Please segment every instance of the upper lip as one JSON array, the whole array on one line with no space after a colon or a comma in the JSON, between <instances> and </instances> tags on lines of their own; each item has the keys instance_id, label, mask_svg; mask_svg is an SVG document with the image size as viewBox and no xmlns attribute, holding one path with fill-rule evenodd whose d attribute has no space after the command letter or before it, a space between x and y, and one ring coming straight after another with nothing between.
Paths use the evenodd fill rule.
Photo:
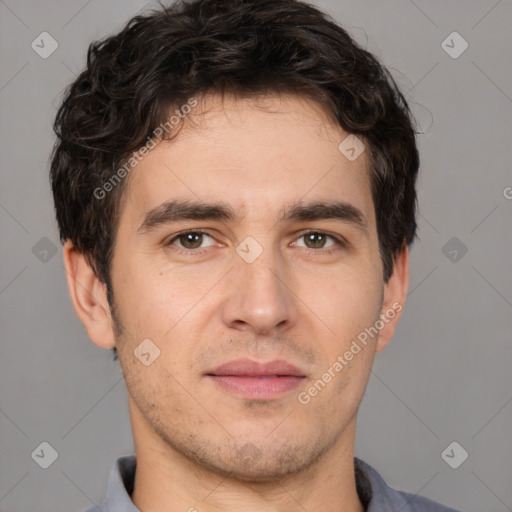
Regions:
<instances>
[{"instance_id":1,"label":"upper lip","mask_svg":"<svg viewBox=\"0 0 512 512\"><path fill-rule=\"evenodd\" d=\"M305 373L292 364L282 360L274 360L267 362L259 362L244 358L225 363L206 373L211 376L245 376L249 377L266 376L288 376L305 377Z\"/></svg>"}]
</instances>

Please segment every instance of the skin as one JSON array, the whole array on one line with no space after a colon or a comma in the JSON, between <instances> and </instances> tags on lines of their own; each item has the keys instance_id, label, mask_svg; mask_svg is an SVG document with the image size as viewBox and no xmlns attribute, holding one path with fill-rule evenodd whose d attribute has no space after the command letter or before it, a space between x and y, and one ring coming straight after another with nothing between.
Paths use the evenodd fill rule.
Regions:
<instances>
[{"instance_id":1,"label":"skin","mask_svg":"<svg viewBox=\"0 0 512 512\"><path fill-rule=\"evenodd\" d=\"M353 340L396 303L404 305L409 279L407 247L396 256L392 278L384 285L366 151L352 163L337 148L348 134L333 124L317 104L296 96L267 96L259 100L211 96L204 97L175 141L158 144L131 172L116 236L111 272L117 317L124 330L117 338L104 286L95 276L84 257L68 241L63 250L72 302L92 341L103 349L116 346L126 383L137 459L136 480L132 500L142 511L296 511L299 505L306 510L360 512L364 510L356 492L353 461L357 414L370 374L374 356L387 345L399 321L399 311L380 331L308 404L300 404L296 394L307 389L350 347ZM306 376L300 387L270 401L245 400L216 386L204 373L241 356L260 361L283 359L301 368ZM242 218L236 221L190 220L163 224L145 233L138 231L147 212L165 201L175 198L228 203ZM366 217L366 229L340 220L276 221L288 205L295 201L346 201L359 209ZM147 337L160 349L160 356L147 367L136 358L133 351ZM253 263L247 263L235 250L250 235L264 251ZM337 247L333 238L308 243L303 230L326 232L349 242L328 255L326 250ZM173 239L186 228L206 231L209 236Z\"/></svg>"}]
</instances>

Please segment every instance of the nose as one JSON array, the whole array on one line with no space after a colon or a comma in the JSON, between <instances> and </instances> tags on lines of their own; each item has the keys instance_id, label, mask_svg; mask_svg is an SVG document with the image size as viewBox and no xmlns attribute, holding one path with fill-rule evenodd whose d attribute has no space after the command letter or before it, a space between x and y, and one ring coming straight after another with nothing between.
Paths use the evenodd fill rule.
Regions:
<instances>
[{"instance_id":1,"label":"nose","mask_svg":"<svg viewBox=\"0 0 512 512\"><path fill-rule=\"evenodd\" d=\"M226 326L243 331L248 331L259 334L281 333L291 328L296 323L298 314L297 307L297 298L293 292L293 287L283 261L270 250L265 250L254 262L248 263L241 258L235 263L235 267L228 275L228 281L226 285L227 294L222 309L222 320Z\"/></svg>"}]
</instances>

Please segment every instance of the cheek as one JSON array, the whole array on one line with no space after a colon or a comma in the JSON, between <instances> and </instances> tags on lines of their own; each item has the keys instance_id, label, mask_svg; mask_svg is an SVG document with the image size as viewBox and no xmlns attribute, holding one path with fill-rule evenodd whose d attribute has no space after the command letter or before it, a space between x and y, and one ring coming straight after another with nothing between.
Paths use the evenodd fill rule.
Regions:
<instances>
[{"instance_id":1,"label":"cheek","mask_svg":"<svg viewBox=\"0 0 512 512\"><path fill-rule=\"evenodd\" d=\"M174 287L170 287L158 274L152 274L146 271L140 266L136 270L126 266L123 273L119 273L114 284L114 298L119 319L123 322L129 335L134 342L140 338L161 339L166 332L172 327L180 313L181 306L176 301L178 292Z\"/></svg>"},{"instance_id":2,"label":"cheek","mask_svg":"<svg viewBox=\"0 0 512 512\"><path fill-rule=\"evenodd\" d=\"M159 349L159 356L151 366L155 371L160 367L165 368L181 382L188 382L191 377L187 369L193 358L195 343L187 343L191 340L198 341L201 337L201 330L204 326L206 300L201 300L205 293L206 286L201 284L197 277L185 275L177 271L155 271L153 266L141 267L143 265L119 278L116 291L119 297L116 301L119 316L126 328L127 334L123 337L127 356L133 359L133 352L143 340L148 339ZM137 372L146 370L141 368L137 361L133 370ZM168 377L165 372L159 377Z\"/></svg>"},{"instance_id":3,"label":"cheek","mask_svg":"<svg viewBox=\"0 0 512 512\"><path fill-rule=\"evenodd\" d=\"M334 332L337 337L346 341L347 336L352 336L356 335L378 319L382 305L384 287L379 273L371 269L367 272L355 271L334 271L324 275L303 281L301 296L308 297L304 302L312 305L311 309Z\"/></svg>"},{"instance_id":4,"label":"cheek","mask_svg":"<svg viewBox=\"0 0 512 512\"><path fill-rule=\"evenodd\" d=\"M317 293L318 305L317 314L330 329L326 336L317 336L317 340L322 362L318 369L317 379L328 382L328 389L317 405L324 408L334 417L344 418L348 411L355 412L360 403L369 378L375 353L375 345L377 338L368 334L378 319L381 311L383 286L378 273L370 273L363 279L361 274L355 274L336 281L331 280L322 293Z\"/></svg>"}]
</instances>

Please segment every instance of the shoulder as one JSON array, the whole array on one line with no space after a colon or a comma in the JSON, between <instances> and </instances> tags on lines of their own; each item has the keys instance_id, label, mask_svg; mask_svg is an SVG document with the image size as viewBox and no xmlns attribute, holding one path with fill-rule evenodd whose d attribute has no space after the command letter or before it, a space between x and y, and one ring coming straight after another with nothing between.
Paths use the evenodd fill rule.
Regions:
<instances>
[{"instance_id":1,"label":"shoulder","mask_svg":"<svg viewBox=\"0 0 512 512\"><path fill-rule=\"evenodd\" d=\"M364 496L366 512L393 512L396 510L403 512L460 512L429 499L418 495L394 489L387 485L387 484L377 470L362 460L355 457L354 462L356 473L356 478L359 478L358 485L358 491Z\"/></svg>"},{"instance_id":2,"label":"shoulder","mask_svg":"<svg viewBox=\"0 0 512 512\"><path fill-rule=\"evenodd\" d=\"M105 501L93 505L83 512L139 512L131 500L131 495L133 491L136 467L136 459L134 455L119 457L111 467L108 484L107 495Z\"/></svg>"},{"instance_id":3,"label":"shoulder","mask_svg":"<svg viewBox=\"0 0 512 512\"><path fill-rule=\"evenodd\" d=\"M401 491L395 491L404 499L407 504L409 508L407 510L411 512L460 512L460 511L446 506L427 498L421 496L408 493Z\"/></svg>"}]
</instances>

